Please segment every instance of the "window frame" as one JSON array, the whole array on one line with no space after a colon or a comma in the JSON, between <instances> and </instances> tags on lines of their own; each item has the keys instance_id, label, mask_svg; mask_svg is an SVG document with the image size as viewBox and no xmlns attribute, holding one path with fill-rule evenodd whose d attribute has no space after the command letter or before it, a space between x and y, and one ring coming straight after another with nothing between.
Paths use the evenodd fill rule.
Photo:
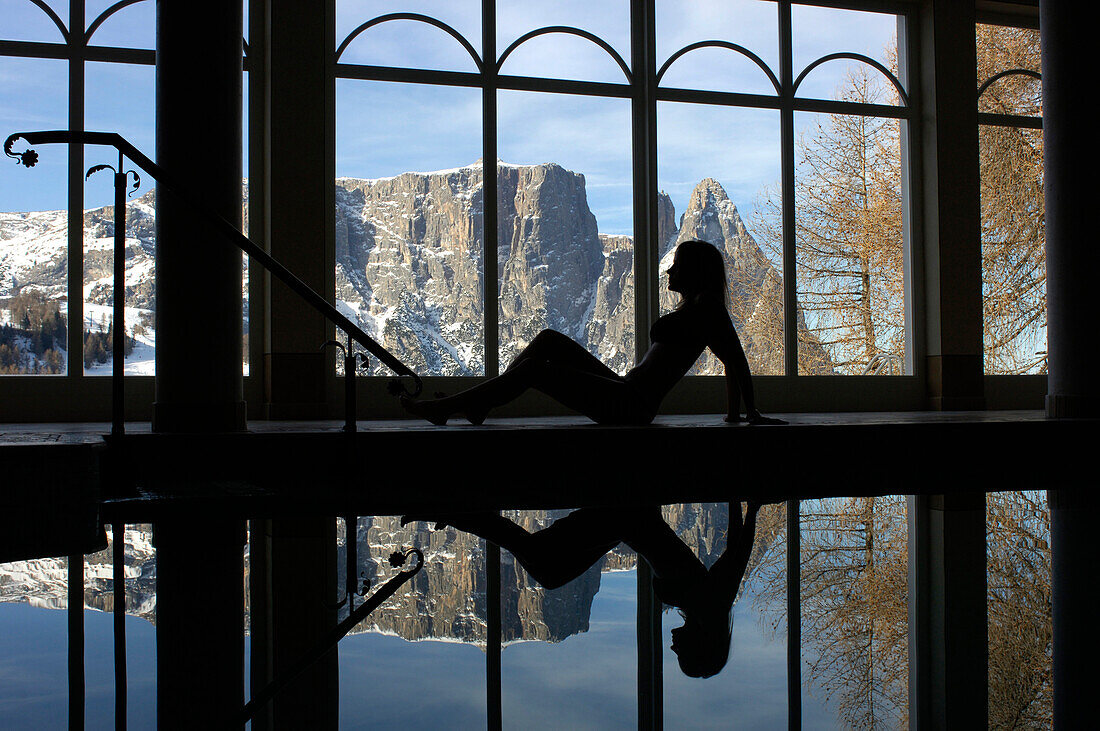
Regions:
<instances>
[{"instance_id":1,"label":"window frame","mask_svg":"<svg viewBox=\"0 0 1100 731\"><path fill-rule=\"evenodd\" d=\"M111 377L86 374L82 365L84 305L83 297L84 227L69 225L67 239L67 314L68 334L66 371L63 375L43 376L20 374L0 377L0 400L5 406L5 419L12 421L110 420L111 398ZM48 4L28 1L39 8L57 27L62 37L61 41L28 41L0 39L0 58L56 59L67 62L68 85L66 91L69 131L85 132L87 63L124 64L156 68L156 49L93 45L96 31L121 12L132 6L154 0L124 0L110 5L94 19L86 18L86 0L71 0L66 18L60 17ZM85 207L85 152L82 145L71 144L67 151L67 214L69 222L82 221ZM125 400L128 419L149 420L155 388L155 376L126 374ZM257 402L261 399L260 368L251 368L245 379L246 394ZM262 363L262 339L250 338L248 359L251 364ZM262 296L256 276L250 276L249 302L258 302ZM248 71L248 43L244 41L243 70ZM42 153L60 156L60 147ZM13 132L30 130L4 130L1 136L6 137ZM146 155L155 157L155 150L145 150Z\"/></svg>"},{"instance_id":2,"label":"window frame","mask_svg":"<svg viewBox=\"0 0 1100 731\"><path fill-rule=\"evenodd\" d=\"M781 115L782 203L785 222L783 276L785 312L795 312L793 216L795 113L858 114L899 119L901 132L906 340L905 374L883 378L847 375L821 376L797 374L797 336L793 318L785 317L784 338L785 374L753 376L760 407L770 411L924 409L923 357L919 286L914 264L920 257L918 223L919 189L910 160L918 159L919 94L914 65L905 63L916 6L910 2L776 2L776 29L780 33L779 74L771 73L778 92L773 95L661 87L658 78L670 64L697 44L680 49L667 60L656 58L655 0L630 4L631 50L625 62L603 40L592 37L631 77L620 83L572 80L535 76L516 76L499 73L503 60L525 40L555 32L588 33L580 29L556 26L531 30L498 55L494 1L482 0L482 52L479 58L470 41L439 20L409 13L391 13L365 19L344 38L334 38L331 82L353 80L409 83L481 89L483 96L482 160L497 160L496 92L527 91L630 99L633 107L634 249L636 359L643 355L648 343L644 335L658 315L659 289L656 240L656 103L665 102L776 110ZM909 99L898 107L798 97L791 39L791 9L794 4L877 12L898 17L899 80ZM393 20L415 20L431 24L452 36L474 59L478 71L452 71L347 63L339 55L362 31ZM712 413L724 410L724 380L720 375L686 378L669 395L661 411L667 413ZM497 308L489 305L499 281L496 257L483 257L485 378L500 373ZM506 414L569 413L548 400L535 397L501 409ZM425 376L425 391L452 391L478 381L475 377ZM360 405L377 412L378 377L360 377L367 382ZM485 216L496 218L494 180L486 175ZM485 226L484 251L497 250L496 227ZM809 64L807 73L823 59Z\"/></svg>"}]
</instances>

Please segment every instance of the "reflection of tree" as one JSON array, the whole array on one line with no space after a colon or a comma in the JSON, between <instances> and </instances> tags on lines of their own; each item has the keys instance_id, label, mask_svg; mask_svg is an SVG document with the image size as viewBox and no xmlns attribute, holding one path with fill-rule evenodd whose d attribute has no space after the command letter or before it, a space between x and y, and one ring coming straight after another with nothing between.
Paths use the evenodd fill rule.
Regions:
<instances>
[{"instance_id":1,"label":"reflection of tree","mask_svg":"<svg viewBox=\"0 0 1100 731\"><path fill-rule=\"evenodd\" d=\"M983 330L986 372L1002 374L1045 372L1046 363L1042 338L1046 327L1043 174L1043 144L1041 131L1023 128L984 125L979 128L983 273ZM979 84L1002 71L1013 69L1039 70L1039 33L1035 30L994 26L977 26L977 80ZM1041 114L1041 91L1039 82L1030 76L1008 75L990 85L979 100L980 112L1034 116Z\"/></svg>"},{"instance_id":2,"label":"reflection of tree","mask_svg":"<svg viewBox=\"0 0 1100 731\"><path fill-rule=\"evenodd\" d=\"M801 613L803 681L808 688L820 690L846 726L861 727L905 725L907 717L907 532L905 497L831 498L801 504ZM1041 491L990 493L987 502L987 537L989 673L989 725L993 728L1046 728L1052 723L1050 518ZM774 631L786 624L786 564L782 550L768 550L754 576L759 601ZM772 514L770 523L762 512L761 530L775 533L773 547L786 539L782 514Z\"/></svg>"},{"instance_id":3,"label":"reflection of tree","mask_svg":"<svg viewBox=\"0 0 1100 731\"><path fill-rule=\"evenodd\" d=\"M804 685L822 692L845 725L859 728L898 727L907 723L907 537L904 496L858 498L830 498L803 503L801 514L801 624ZM775 628L786 623L786 560L780 552L771 552L763 561L755 580L759 586L757 600Z\"/></svg>"},{"instance_id":4,"label":"reflection of tree","mask_svg":"<svg viewBox=\"0 0 1100 731\"><path fill-rule=\"evenodd\" d=\"M990 493L987 500L988 620L989 662L989 724L991 728L1049 728L1052 723L1052 691L1051 676L1052 650L1050 514L1041 491Z\"/></svg>"}]
</instances>

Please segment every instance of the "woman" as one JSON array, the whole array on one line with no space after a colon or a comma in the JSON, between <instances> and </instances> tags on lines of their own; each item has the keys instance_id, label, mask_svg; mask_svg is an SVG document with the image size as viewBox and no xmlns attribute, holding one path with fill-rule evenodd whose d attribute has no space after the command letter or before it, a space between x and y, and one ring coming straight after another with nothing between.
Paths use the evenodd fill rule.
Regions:
<instances>
[{"instance_id":1,"label":"woman","mask_svg":"<svg viewBox=\"0 0 1100 731\"><path fill-rule=\"evenodd\" d=\"M727 392L727 422L741 422L740 403L743 397L749 423L784 423L762 417L756 409L747 359L726 308L727 285L721 252L704 241L690 240L679 244L668 272L668 290L679 293L682 299L676 310L656 320L650 332L651 346L640 363L623 377L611 370L576 342L553 330L542 330L501 375L454 396L424 401L401 397L406 411L443 426L452 415L460 414L473 424L481 424L490 410L514 399L532 387L601 424L641 425L651 423L663 398L692 366L707 346L725 365Z\"/></svg>"},{"instance_id":2,"label":"woman","mask_svg":"<svg viewBox=\"0 0 1100 731\"><path fill-rule=\"evenodd\" d=\"M678 608L685 625L672 630L672 646L683 672L692 677L709 677L722 670L728 659L732 628L732 609L753 548L759 503L749 502L743 521L740 502L731 503L726 549L708 570L664 520L658 507L635 509L583 508L555 521L550 527L531 533L496 512L441 515L436 528L449 525L492 542L508 550L536 581L547 589L557 588L579 576L621 541L646 560L654 572L654 592L664 604ZM402 525L415 519L405 516Z\"/></svg>"}]
</instances>

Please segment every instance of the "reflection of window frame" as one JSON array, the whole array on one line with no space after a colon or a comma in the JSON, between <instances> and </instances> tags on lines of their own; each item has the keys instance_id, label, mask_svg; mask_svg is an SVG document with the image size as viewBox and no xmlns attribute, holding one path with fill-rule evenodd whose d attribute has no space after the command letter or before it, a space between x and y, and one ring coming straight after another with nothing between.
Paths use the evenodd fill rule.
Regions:
<instances>
[{"instance_id":1,"label":"reflection of window frame","mask_svg":"<svg viewBox=\"0 0 1100 731\"><path fill-rule=\"evenodd\" d=\"M1018 75L1041 81L1041 73L1031 69L1019 68L1006 68L998 71L988 79L981 79L976 93L977 119L979 127L999 127L1026 130L1033 130L1042 133L1043 125L1042 115L1032 116L1022 114L985 112L981 110L982 95L1002 79ZM1018 28L1039 31L1037 22L1025 23L1022 18L1014 15L1006 17L994 14L985 14L978 17L978 25L988 25ZM1020 375L989 372L983 352L983 369L985 376L995 378L1002 382L1008 379L1025 379L1022 383L1031 382L1045 390L1045 373ZM984 308L984 271L983 273L983 310Z\"/></svg>"},{"instance_id":2,"label":"reflection of window frame","mask_svg":"<svg viewBox=\"0 0 1100 731\"><path fill-rule=\"evenodd\" d=\"M646 333L657 314L659 295L656 230L657 164L657 101L774 110L780 112L784 233L784 312L796 311L793 230L795 111L887 117L901 121L903 179L908 175L910 128L915 111L907 96L911 87L903 51L899 83L882 64L858 53L832 53L810 64L796 78L793 63L791 3L778 2L776 24L780 34L778 75L750 50L728 41L700 41L676 51L657 69L655 21L649 3L632 3L629 65L608 44L583 30L561 26L532 30L510 44L498 58L494 3L482 3L482 55L497 63L483 61L470 42L440 20L413 13L392 13L368 19L338 41L332 66L334 79L398 82L481 89L483 94L482 160L497 159L497 90L516 90L631 99L633 112L634 221L635 333ZM799 376L796 368L798 347L793 318L785 317L784 354L787 375L762 377L760 387L770 408L777 408L777 403L806 404L805 396L824 391L846 393L855 382L874 391L874 397L895 408L916 404L921 383L913 376L918 357L913 344L921 342L914 332L909 221L911 185L903 184L905 271L906 351L904 376L887 379ZM451 36L472 58L476 71L447 71L346 63L341 62L341 55L354 39L360 43L369 38L369 29L394 20L421 22ZM624 83L612 83L507 75L499 73L508 54L526 40L552 33L567 33L585 38L603 48L624 73ZM660 87L661 76L679 58L697 48L719 47L742 55L759 66L777 92L771 95ZM840 60L867 63L898 87L903 101L897 106L804 98L797 96L798 84L820 64ZM669 397L676 410L698 410L718 392L720 378L695 378ZM500 371L497 307L485 306L483 328L486 376ZM486 175L485 217L495 219L495 176ZM499 285L496 257L484 257L486 292ZM899 47L906 45L906 14L914 8L901 4L891 10L897 14ZM498 247L496 226L484 226L486 252ZM630 68L644 68L646 73L630 76ZM640 355L646 345L641 337L636 345ZM872 10L883 11L878 2Z\"/></svg>"}]
</instances>

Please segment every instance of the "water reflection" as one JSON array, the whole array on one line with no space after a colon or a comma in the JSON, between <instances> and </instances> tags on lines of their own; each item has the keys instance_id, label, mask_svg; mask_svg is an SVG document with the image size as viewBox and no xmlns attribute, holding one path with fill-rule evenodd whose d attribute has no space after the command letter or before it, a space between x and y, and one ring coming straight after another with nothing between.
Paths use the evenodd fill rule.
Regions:
<instances>
[{"instance_id":1,"label":"water reflection","mask_svg":"<svg viewBox=\"0 0 1100 731\"><path fill-rule=\"evenodd\" d=\"M679 538L664 519L659 507L624 509L597 507L581 508L561 518L548 527L531 532L498 513L469 513L438 516L439 526L450 525L493 542L512 553L528 573L547 589L558 588L584 574L621 542L645 559L655 574L654 592L664 604L679 610L685 624L672 631L672 650L676 653L682 672L693 677L709 677L719 672L727 662L731 635L732 609L754 544L756 519L760 506L750 502L743 518L738 504L727 520L728 535L726 549L710 567L705 566L690 547Z\"/></svg>"},{"instance_id":2,"label":"water reflection","mask_svg":"<svg viewBox=\"0 0 1100 731\"><path fill-rule=\"evenodd\" d=\"M637 725L637 555L654 567L657 594L664 602L664 711L666 725L704 725L734 716L757 728L786 724L785 512L782 505L734 509L721 503L673 505L647 511L509 511L504 514L449 516L451 526L437 530L434 522L408 522L396 516L361 517L354 522L357 576L379 586L395 573L386 560L392 551L415 546L424 553L425 569L339 643L340 726L384 720L409 727L401 678L415 677L431 711L423 720L452 718L454 727L485 727L487 683L501 683L505 723L528 726L568 717L570 725L631 726ZM832 726L874 717L873 726L901 724L905 719L907 538L903 497L833 499L803 504L801 514L803 722ZM990 709L1042 724L1050 711L1050 594L1049 513L1040 493L998 493L989 497ZM0 636L0 691L7 725L56 726L65 713L65 614L48 610L67 608L67 560L41 558L0 565ZM155 717L156 559L149 525L127 525L125 570L130 719ZM110 726L112 710L110 609L112 546L86 557L84 602L87 723ZM501 544L500 582L502 677L487 676L489 586L486 542L478 533ZM692 632L699 632L714 652L683 664ZM336 563L342 588L350 536L340 526Z\"/></svg>"}]
</instances>

